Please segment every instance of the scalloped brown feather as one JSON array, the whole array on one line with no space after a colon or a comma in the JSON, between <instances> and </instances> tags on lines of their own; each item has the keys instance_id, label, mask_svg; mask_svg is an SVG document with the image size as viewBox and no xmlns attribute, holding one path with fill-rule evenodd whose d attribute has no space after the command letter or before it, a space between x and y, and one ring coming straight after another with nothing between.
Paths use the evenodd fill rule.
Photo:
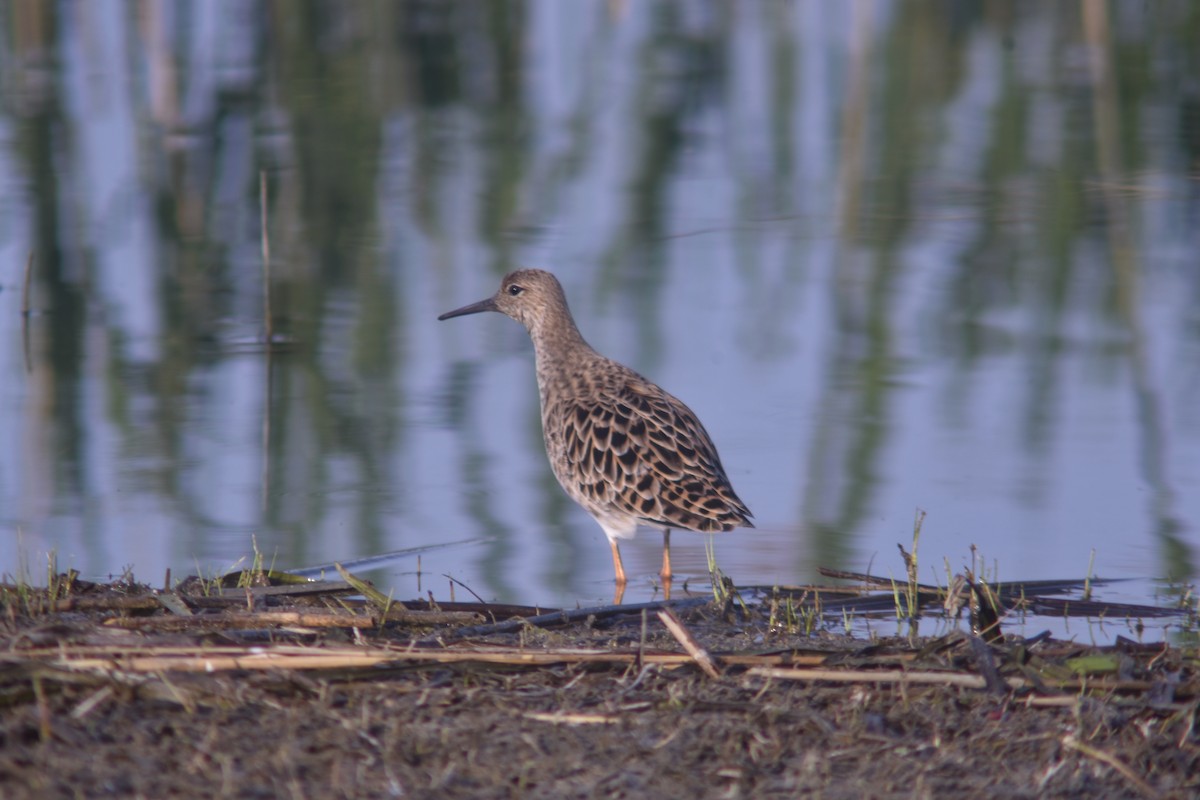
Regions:
<instances>
[{"instance_id":1,"label":"scalloped brown feather","mask_svg":"<svg viewBox=\"0 0 1200 800\"><path fill-rule=\"evenodd\" d=\"M709 532L728 531L740 526L752 527L748 507L735 495L711 439L693 412L685 404L628 368L596 354L565 380L551 381L549 390L543 390L543 428L549 458L557 479L571 497L597 518L618 516L657 527Z\"/></svg>"}]
</instances>

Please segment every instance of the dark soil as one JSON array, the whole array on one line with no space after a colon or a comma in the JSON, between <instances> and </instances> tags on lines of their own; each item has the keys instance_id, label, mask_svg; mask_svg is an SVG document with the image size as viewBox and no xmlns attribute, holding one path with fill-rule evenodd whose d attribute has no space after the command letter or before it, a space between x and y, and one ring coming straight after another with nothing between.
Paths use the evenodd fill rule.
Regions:
<instances>
[{"instance_id":1,"label":"dark soil","mask_svg":"<svg viewBox=\"0 0 1200 800\"><path fill-rule=\"evenodd\" d=\"M1195 647L1124 644L1099 650L1048 640L984 643L962 632L938 639L865 641L824 634L805 636L771 625L767 609L683 605L677 615L721 665L720 677L709 677L691 660L657 663L655 656L685 651L651 613L603 611L567 625L460 636L462 623L404 613L360 629L268 621L267 612L370 614L369 606L332 597L275 599L245 591L208 601L200 594L172 593L176 614L154 601L159 594L135 585L75 586L70 591L0 588L0 796L5 798L172 797L307 798L422 797L539 797L1104 798L1200 796L1199 656ZM319 653L395 651L380 664L202 671L206 652L237 647L247 656L298 645ZM788 674L815 667L859 683L767 676L762 665L794 663ZM463 652L491 652L492 661L438 661ZM159 655L177 659L158 669L133 657ZM987 677L978 688L953 684L956 677ZM530 653L551 654L549 664L520 663ZM419 648L425 660L405 659L404 647ZM895 670L935 681L895 680ZM625 661L583 661L586 653Z\"/></svg>"}]
</instances>

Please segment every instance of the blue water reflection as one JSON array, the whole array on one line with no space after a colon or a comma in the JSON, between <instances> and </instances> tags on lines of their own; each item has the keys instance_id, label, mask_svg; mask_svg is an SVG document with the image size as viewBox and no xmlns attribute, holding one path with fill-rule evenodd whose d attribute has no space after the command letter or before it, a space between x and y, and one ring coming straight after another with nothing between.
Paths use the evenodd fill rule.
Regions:
<instances>
[{"instance_id":1,"label":"blue water reflection","mask_svg":"<svg viewBox=\"0 0 1200 800\"><path fill-rule=\"evenodd\" d=\"M278 567L298 567L448 541L478 540L375 573L399 597L449 594L448 574L489 599L569 605L608 598L612 571L601 530L557 488L543 455L530 345L522 328L499 316L439 325L436 314L490 294L503 272L524 264L558 273L585 338L683 398L703 420L760 528L717 538L717 562L740 584L807 582L818 565L901 575L895 543L909 545L916 508L929 511L919 547L926 581L968 566L973 543L1003 579L1082 576L1090 564L1103 576L1194 582L1200 513L1200 195L1199 32L1190 3L989 6L919 2L681 4L677 2L298 4L284 19L278 5L161 3L13 7L0 92L0 467L0 572L40 577L46 553L92 577L132 568L141 579L230 567L257 548ZM659 537L647 534L626 549L633 601L653 595ZM264 347L259 177L267 175L274 347ZM704 579L704 538L677 535L676 570ZM1131 598L1150 602L1153 584L1138 582ZM24 263L34 253L26 316Z\"/></svg>"}]
</instances>

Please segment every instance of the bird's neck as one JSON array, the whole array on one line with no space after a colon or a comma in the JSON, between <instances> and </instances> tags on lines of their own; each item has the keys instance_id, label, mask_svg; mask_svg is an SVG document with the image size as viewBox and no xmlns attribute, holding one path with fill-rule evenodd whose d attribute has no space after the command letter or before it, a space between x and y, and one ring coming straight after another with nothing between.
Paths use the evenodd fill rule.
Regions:
<instances>
[{"instance_id":1,"label":"bird's neck","mask_svg":"<svg viewBox=\"0 0 1200 800\"><path fill-rule=\"evenodd\" d=\"M539 379L561 372L570 373L577 372L582 363L598 356L584 339L570 318L555 324L538 326L530 330L530 335L534 345Z\"/></svg>"}]
</instances>

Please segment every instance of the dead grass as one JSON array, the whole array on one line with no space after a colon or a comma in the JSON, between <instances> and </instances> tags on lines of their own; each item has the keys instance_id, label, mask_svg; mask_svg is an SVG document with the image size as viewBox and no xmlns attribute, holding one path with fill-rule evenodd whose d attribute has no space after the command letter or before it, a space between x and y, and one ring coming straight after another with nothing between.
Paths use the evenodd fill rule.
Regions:
<instances>
[{"instance_id":1,"label":"dead grass","mask_svg":"<svg viewBox=\"0 0 1200 800\"><path fill-rule=\"evenodd\" d=\"M346 588L264 587L164 593L131 584L95 587L72 578L52 590L0 586L0 795L13 798L98 797L762 797L887 798L982 796L1007 798L1134 797L1189 798L1200 792L1199 657L1194 646L1120 644L1098 649L1043 638L984 641L963 631L936 639L865 641L823 633L807 636L772 621L771 602L720 605L705 597L673 603L664 628L657 605L546 614L541 609L390 602L383 608L345 597Z\"/></svg>"}]
</instances>

